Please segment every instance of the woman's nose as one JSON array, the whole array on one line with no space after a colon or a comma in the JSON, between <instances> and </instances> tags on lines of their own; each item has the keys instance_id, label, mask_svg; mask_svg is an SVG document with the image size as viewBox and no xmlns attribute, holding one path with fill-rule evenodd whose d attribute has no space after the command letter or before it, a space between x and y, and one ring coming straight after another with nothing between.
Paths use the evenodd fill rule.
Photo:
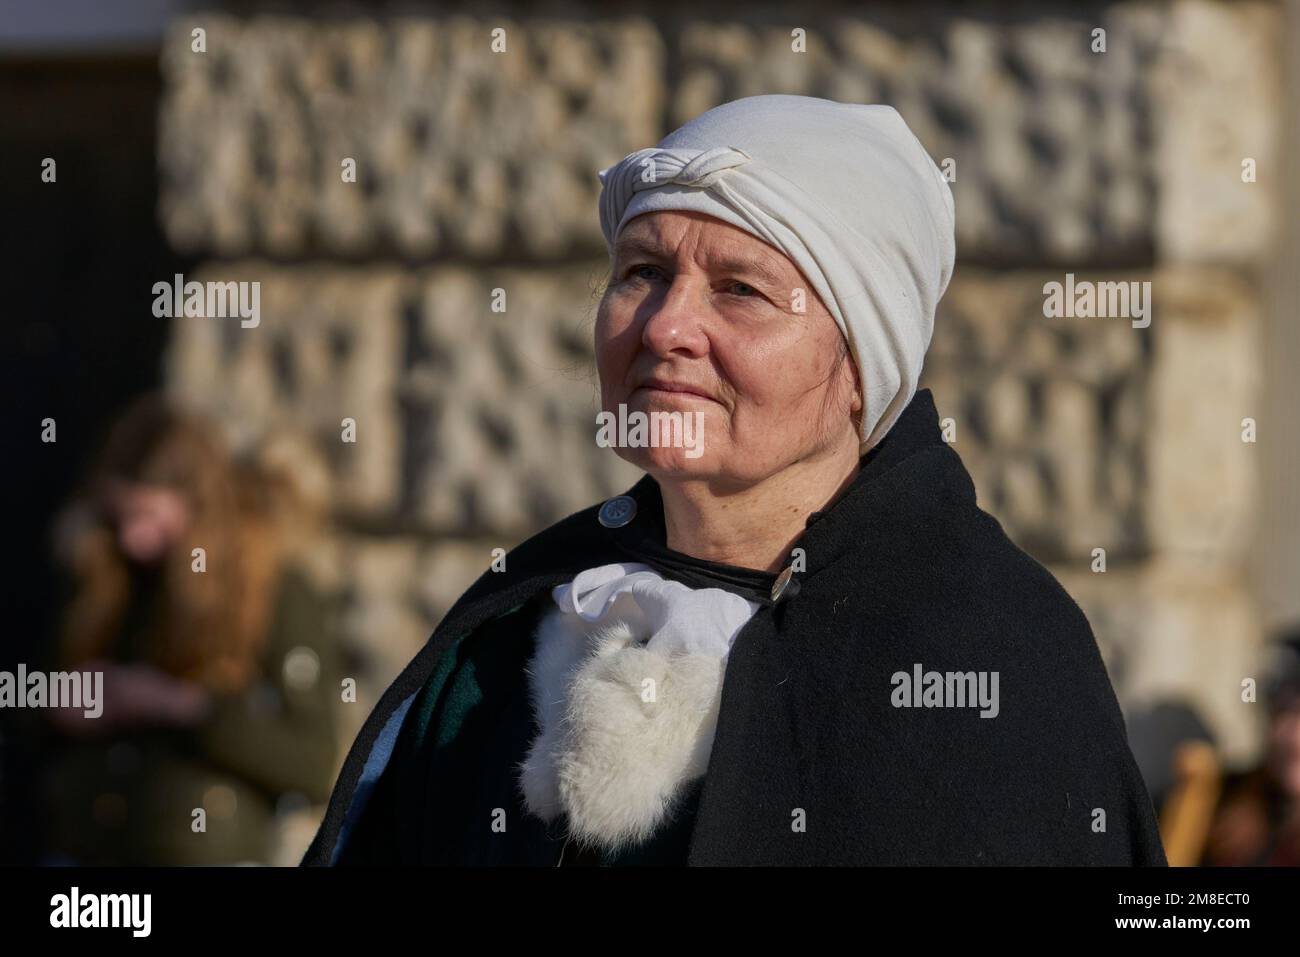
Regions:
<instances>
[{"instance_id":1,"label":"woman's nose","mask_svg":"<svg viewBox=\"0 0 1300 957\"><path fill-rule=\"evenodd\" d=\"M704 333L709 308L702 281L679 273L646 320L642 333L643 344L657 354L665 356L675 352L685 352L692 355L701 355L707 352L708 340Z\"/></svg>"}]
</instances>

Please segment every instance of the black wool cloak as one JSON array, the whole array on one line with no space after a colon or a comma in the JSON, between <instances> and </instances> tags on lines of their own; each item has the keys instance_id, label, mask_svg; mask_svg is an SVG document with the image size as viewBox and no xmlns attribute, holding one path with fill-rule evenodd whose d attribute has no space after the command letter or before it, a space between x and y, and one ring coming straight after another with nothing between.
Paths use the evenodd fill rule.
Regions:
<instances>
[{"instance_id":1,"label":"black wool cloak","mask_svg":"<svg viewBox=\"0 0 1300 957\"><path fill-rule=\"evenodd\" d=\"M957 453L942 440L932 396L922 389L884 439L865 458L853 485L826 511L812 514L799 542L804 566L780 601L765 603L737 635L726 666L715 739L690 832L686 861L692 865L1166 865L1152 804L1128 746L1123 718L1088 621L1051 574L1009 540L996 520L977 507L974 486ZM552 525L508 554L504 573L487 572L463 595L376 706L352 747L304 865L327 865L337 860L383 771L411 703L455 640L591 567L628 559L625 546L638 527L604 528L594 506ZM637 500L638 516L663 517L658 485L647 475L626 493ZM996 709L956 697L958 688L991 687L996 672Z\"/></svg>"}]
</instances>

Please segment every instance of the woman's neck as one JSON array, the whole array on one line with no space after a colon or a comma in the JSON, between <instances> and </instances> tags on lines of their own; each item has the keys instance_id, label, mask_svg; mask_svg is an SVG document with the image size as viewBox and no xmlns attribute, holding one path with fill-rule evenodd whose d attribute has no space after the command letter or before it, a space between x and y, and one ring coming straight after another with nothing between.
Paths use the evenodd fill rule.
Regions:
<instances>
[{"instance_id":1,"label":"woman's neck","mask_svg":"<svg viewBox=\"0 0 1300 957\"><path fill-rule=\"evenodd\" d=\"M674 550L701 559L775 573L784 568L790 550L803 533L810 513L828 508L850 487L860 468L857 454L842 454L832 458L799 462L756 484L720 495L706 480L676 481L659 480L664 510L666 545Z\"/></svg>"}]
</instances>

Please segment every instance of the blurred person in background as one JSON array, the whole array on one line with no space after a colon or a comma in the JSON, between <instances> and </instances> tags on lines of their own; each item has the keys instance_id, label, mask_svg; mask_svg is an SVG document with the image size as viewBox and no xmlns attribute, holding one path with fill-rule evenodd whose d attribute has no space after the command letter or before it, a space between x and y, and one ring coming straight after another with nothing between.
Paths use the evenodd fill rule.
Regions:
<instances>
[{"instance_id":1,"label":"blurred person in background","mask_svg":"<svg viewBox=\"0 0 1300 957\"><path fill-rule=\"evenodd\" d=\"M156 395L140 399L113 428L83 497L64 513L57 534L59 550L71 573L73 588L54 667L103 672L103 714L95 719L74 708L51 711L41 798L47 818L47 864L218 864L266 862L274 852L278 814L325 800L335 767L338 654L331 608L291 556L293 520L307 514L283 477L236 462L208 423L176 409Z\"/></svg>"},{"instance_id":2,"label":"blurred person in background","mask_svg":"<svg viewBox=\"0 0 1300 957\"><path fill-rule=\"evenodd\" d=\"M1300 627L1295 627L1277 643L1277 658L1264 694L1269 708L1266 757L1259 767L1229 778L1212 827L1203 863L1210 866L1300 866Z\"/></svg>"}]
</instances>

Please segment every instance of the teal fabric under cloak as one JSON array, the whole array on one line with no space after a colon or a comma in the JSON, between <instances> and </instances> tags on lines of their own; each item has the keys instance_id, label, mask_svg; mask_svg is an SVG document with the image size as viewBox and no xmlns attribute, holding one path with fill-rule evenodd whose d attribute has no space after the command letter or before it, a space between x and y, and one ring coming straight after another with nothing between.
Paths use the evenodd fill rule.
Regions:
<instances>
[{"instance_id":1,"label":"teal fabric under cloak","mask_svg":"<svg viewBox=\"0 0 1300 957\"><path fill-rule=\"evenodd\" d=\"M544 608L553 607L545 594L514 608L460 639L445 653L417 695L405 719L392 756L338 861L341 865L387 864L556 866L584 865L685 865L702 778L693 782L660 829L645 843L617 852L566 845L564 817L548 825L526 811L518 784L518 768L538 730L528 692L526 666L534 650L534 632Z\"/></svg>"}]
</instances>

